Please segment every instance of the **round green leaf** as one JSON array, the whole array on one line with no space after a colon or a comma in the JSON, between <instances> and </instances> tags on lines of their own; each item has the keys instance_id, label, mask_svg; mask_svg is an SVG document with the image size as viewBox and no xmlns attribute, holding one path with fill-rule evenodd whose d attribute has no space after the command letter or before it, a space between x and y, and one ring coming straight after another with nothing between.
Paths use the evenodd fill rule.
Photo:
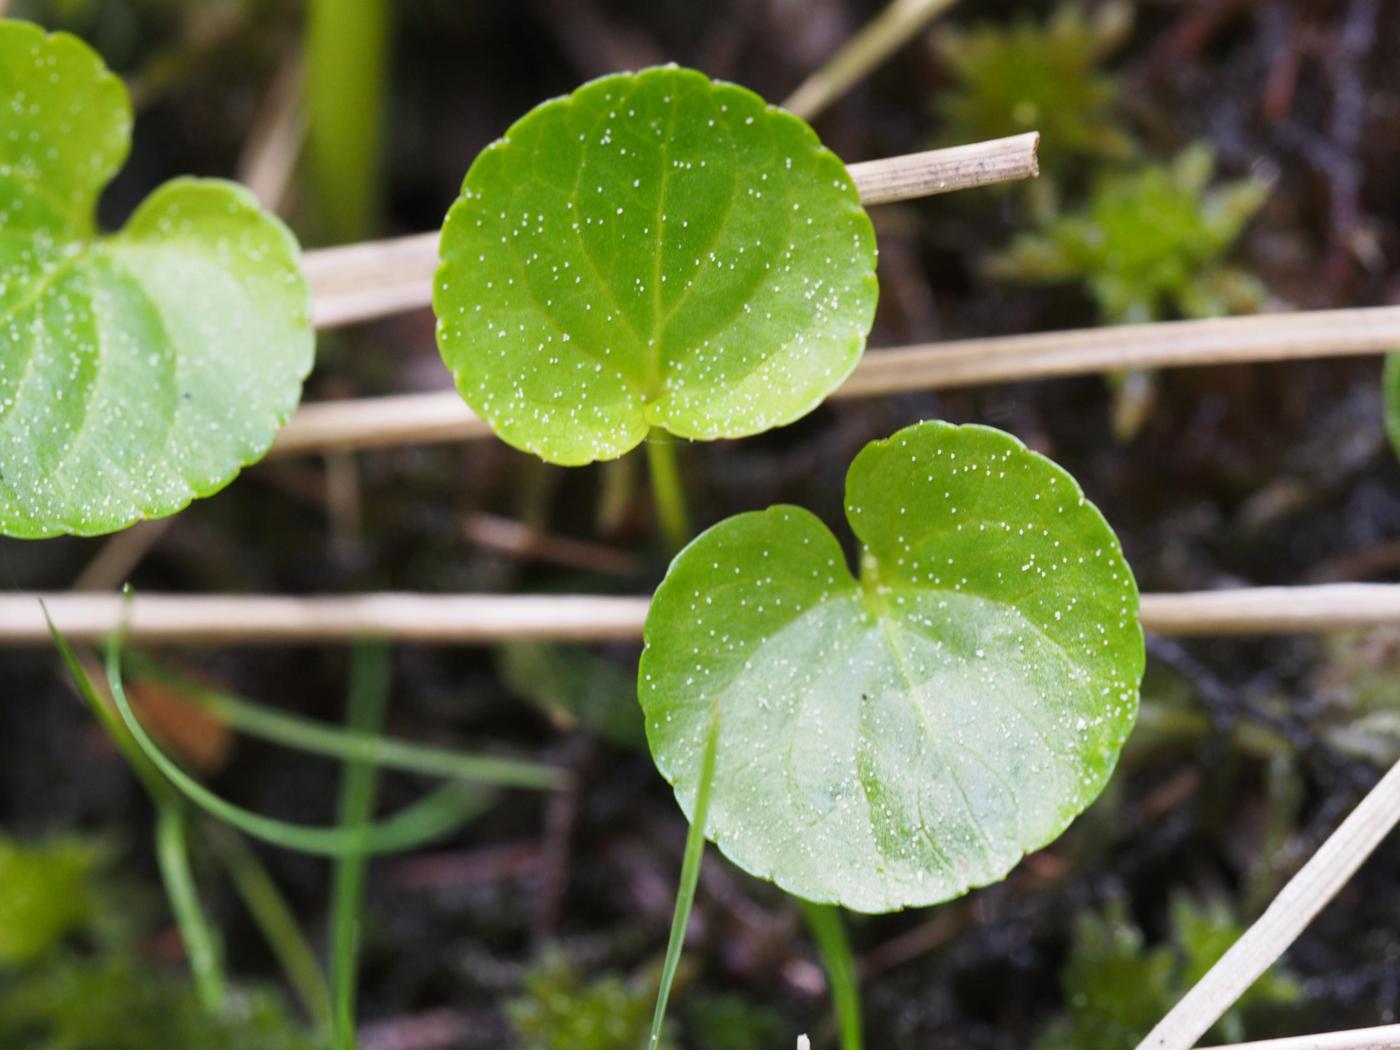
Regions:
<instances>
[{"instance_id":1,"label":"round green leaf","mask_svg":"<svg viewBox=\"0 0 1400 1050\"><path fill-rule=\"evenodd\" d=\"M1022 855L1051 841L1101 792L1135 718L1144 654L1135 583L1112 531L1069 475L1007 434L985 427L922 423L868 446L854 461L847 478L847 516L862 547L860 580L852 578L837 540L815 516L791 505L739 515L704 532L675 559L648 612L638 688L653 756L688 815L694 802L705 740L718 704L717 765L706 832L735 864L804 898L872 912L938 903L1004 877Z\"/></svg>"},{"instance_id":2,"label":"round green leaf","mask_svg":"<svg viewBox=\"0 0 1400 1050\"><path fill-rule=\"evenodd\" d=\"M847 170L806 124L735 85L712 81L695 71L668 67L602 78L534 109L475 160L444 225L434 298L440 350L464 399L506 442L553 462L570 465L618 457L637 445L653 426L697 440L745 436L785 424L811 411L855 367L871 325L877 295L874 234Z\"/></svg>"},{"instance_id":3,"label":"round green leaf","mask_svg":"<svg viewBox=\"0 0 1400 1050\"><path fill-rule=\"evenodd\" d=\"M239 186L214 180L178 179L158 188L115 236L95 236L96 197L124 161L130 141L131 111L125 89L88 47L72 36L13 21L0 23L0 533L24 537L107 532L174 511L225 486L243 466L262 457L296 404L313 356L309 293L299 268L299 248L289 231Z\"/></svg>"}]
</instances>

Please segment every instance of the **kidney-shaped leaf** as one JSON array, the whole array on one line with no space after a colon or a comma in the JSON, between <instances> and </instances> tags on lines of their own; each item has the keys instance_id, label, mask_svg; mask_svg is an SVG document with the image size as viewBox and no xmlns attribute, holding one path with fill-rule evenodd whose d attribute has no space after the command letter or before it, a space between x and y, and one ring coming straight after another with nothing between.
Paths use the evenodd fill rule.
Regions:
<instances>
[{"instance_id":1,"label":"kidney-shaped leaf","mask_svg":"<svg viewBox=\"0 0 1400 1050\"><path fill-rule=\"evenodd\" d=\"M742 88L684 69L666 67L598 79L527 114L475 160L444 226L434 295L439 346L465 400L506 442L556 463L571 465L618 457L638 444L653 425L687 438L740 437L790 422L813 409L855 367L871 325L876 298L874 233L846 169L805 123Z\"/></svg>"},{"instance_id":2,"label":"kidney-shaped leaf","mask_svg":"<svg viewBox=\"0 0 1400 1050\"><path fill-rule=\"evenodd\" d=\"M296 404L314 353L308 291L299 269L299 249L291 234L238 186L213 180L176 179L151 194L116 236L95 235L96 197L124 160L130 142L131 108L124 88L89 48L74 37L14 21L0 23L0 532L22 537L109 532L145 518L169 514L227 484L242 466L261 457Z\"/></svg>"},{"instance_id":3,"label":"kidney-shaped leaf","mask_svg":"<svg viewBox=\"0 0 1400 1050\"><path fill-rule=\"evenodd\" d=\"M737 865L804 898L872 912L936 903L1002 878L1023 854L1053 840L1102 790L1134 720L1144 655L1135 584L1113 532L1067 473L1002 432L979 426L921 423L867 447L854 461L847 479L847 516L862 546L860 579L852 578L837 540L815 516L791 505L739 515L704 532L675 559L648 613L639 685L653 757L687 813L692 812L707 732L717 725L717 758L706 832Z\"/></svg>"}]
</instances>

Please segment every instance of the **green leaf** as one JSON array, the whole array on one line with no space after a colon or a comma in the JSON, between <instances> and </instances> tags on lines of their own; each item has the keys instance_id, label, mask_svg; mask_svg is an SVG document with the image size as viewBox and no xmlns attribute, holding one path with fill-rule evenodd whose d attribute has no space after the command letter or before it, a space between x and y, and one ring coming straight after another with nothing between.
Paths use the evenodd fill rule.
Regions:
<instances>
[{"instance_id":1,"label":"green leaf","mask_svg":"<svg viewBox=\"0 0 1400 1050\"><path fill-rule=\"evenodd\" d=\"M475 160L444 226L434 296L440 350L465 400L506 442L553 462L571 466L620 456L640 443L652 425L689 439L748 436L793 421L810 411L851 372L862 351L877 300L874 233L848 172L807 125L742 88L673 66L601 78L531 111Z\"/></svg>"},{"instance_id":2,"label":"green leaf","mask_svg":"<svg viewBox=\"0 0 1400 1050\"><path fill-rule=\"evenodd\" d=\"M92 50L75 38L11 20L0 24L0 250L0 533L23 537L110 532L145 518L167 515L227 485L242 467L261 458L296 405L314 353L308 292L299 268L299 247L289 231L238 185L215 180L175 179L156 190L115 236L95 235L95 199L123 162L130 142L131 110L125 90Z\"/></svg>"},{"instance_id":3,"label":"green leaf","mask_svg":"<svg viewBox=\"0 0 1400 1050\"><path fill-rule=\"evenodd\" d=\"M1022 855L1053 840L1103 789L1134 719L1144 658L1135 584L1111 529L1066 473L1010 436L986 427L922 423L866 447L847 474L847 516L863 548L860 580L851 576L836 538L810 513L788 505L736 516L706 531L676 558L654 599L646 624L639 690L654 759L690 813L712 709L718 706L720 739L708 834L735 864L804 898L872 912L937 903L1003 877Z\"/></svg>"}]
</instances>

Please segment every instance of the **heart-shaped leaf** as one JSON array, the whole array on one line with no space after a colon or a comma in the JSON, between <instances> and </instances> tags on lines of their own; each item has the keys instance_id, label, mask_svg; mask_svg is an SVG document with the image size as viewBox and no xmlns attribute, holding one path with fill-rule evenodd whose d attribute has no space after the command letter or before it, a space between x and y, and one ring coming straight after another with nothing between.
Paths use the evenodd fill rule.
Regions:
<instances>
[{"instance_id":1,"label":"heart-shaped leaf","mask_svg":"<svg viewBox=\"0 0 1400 1050\"><path fill-rule=\"evenodd\" d=\"M865 448L847 474L847 515L862 546L860 579L852 578L837 540L815 516L790 505L739 515L704 532L675 559L648 613L638 687L654 758L688 815L694 802L707 733L717 716L717 762L706 832L737 865L804 898L872 912L936 903L1002 878L1024 853L1050 843L1102 790L1135 717L1144 653L1134 580L1110 528L1067 473L1004 433L985 427L921 423Z\"/></svg>"},{"instance_id":2,"label":"heart-shaped leaf","mask_svg":"<svg viewBox=\"0 0 1400 1050\"><path fill-rule=\"evenodd\" d=\"M74 37L14 21L0 23L0 532L21 537L108 532L183 508L193 497L210 495L266 452L277 429L295 408L314 351L308 290L299 269L299 248L288 230L236 184L183 178L163 185L143 203L119 234L95 236L95 199L126 158L132 113L125 89L89 48Z\"/></svg>"},{"instance_id":3,"label":"heart-shaped leaf","mask_svg":"<svg viewBox=\"0 0 1400 1050\"><path fill-rule=\"evenodd\" d=\"M434 297L440 349L464 399L507 442L557 464L573 465L618 457L638 444L654 425L686 438L740 437L789 423L813 409L855 366L870 328L877 296L874 233L846 169L806 124L736 85L714 82L694 71L668 67L602 78L534 109L476 159L444 226Z\"/></svg>"}]
</instances>

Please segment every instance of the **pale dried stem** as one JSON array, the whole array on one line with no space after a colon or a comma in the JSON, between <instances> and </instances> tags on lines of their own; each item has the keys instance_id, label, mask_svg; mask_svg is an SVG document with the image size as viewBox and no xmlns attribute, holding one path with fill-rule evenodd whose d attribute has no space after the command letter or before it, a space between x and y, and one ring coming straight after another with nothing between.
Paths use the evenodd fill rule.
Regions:
<instances>
[{"instance_id":1,"label":"pale dried stem","mask_svg":"<svg viewBox=\"0 0 1400 1050\"><path fill-rule=\"evenodd\" d=\"M1304 1036L1296 1036L1217 1047L1211 1050L1400 1050L1400 1024Z\"/></svg>"},{"instance_id":2,"label":"pale dried stem","mask_svg":"<svg viewBox=\"0 0 1400 1050\"><path fill-rule=\"evenodd\" d=\"M867 352L850 378L832 397L864 397L904 391L939 389L1131 369L1199 366L1375 354L1400 346L1400 305L1149 324L954 341ZM303 406L278 436L272 454L390 446L489 437L491 432L453 390L432 393L316 403Z\"/></svg>"},{"instance_id":3,"label":"pale dried stem","mask_svg":"<svg viewBox=\"0 0 1400 1050\"><path fill-rule=\"evenodd\" d=\"M406 642L465 644L521 639L639 640L649 601L646 597L530 595L444 595L385 593L330 597L167 595L146 593L131 599L131 637L146 643L232 644L342 641L368 635ZM1147 630L1163 635L1203 636L1326 632L1400 623L1400 584L1328 584L1141 596L1141 621ZM0 596L0 644L45 644L49 638L39 603L45 601L58 627L75 640L97 640L117 626L124 600L118 595L17 593Z\"/></svg>"},{"instance_id":4,"label":"pale dried stem","mask_svg":"<svg viewBox=\"0 0 1400 1050\"><path fill-rule=\"evenodd\" d=\"M813 73L783 103L783 107L803 118L810 119L826 108L918 33L934 18L953 4L956 0L894 0L887 7Z\"/></svg>"},{"instance_id":5,"label":"pale dried stem","mask_svg":"<svg viewBox=\"0 0 1400 1050\"><path fill-rule=\"evenodd\" d=\"M253 122L237 166L237 180L247 186L266 208L280 215L286 213L294 174L305 139L305 125L301 103L303 73L300 53L294 53L285 58Z\"/></svg>"},{"instance_id":6,"label":"pale dried stem","mask_svg":"<svg viewBox=\"0 0 1400 1050\"><path fill-rule=\"evenodd\" d=\"M1138 1050L1189 1050L1264 972L1276 961L1400 821L1400 763L1396 763L1289 882L1260 917L1138 1046ZM1391 1041L1334 1044L1341 1046L1399 1046L1391 1032ZM1333 1045L1306 1041L1285 1046Z\"/></svg>"},{"instance_id":7,"label":"pale dried stem","mask_svg":"<svg viewBox=\"0 0 1400 1050\"><path fill-rule=\"evenodd\" d=\"M959 190L1037 177L1039 132L1030 132L1021 135L876 161L853 164L847 168L859 188L862 204L869 206L920 198Z\"/></svg>"},{"instance_id":8,"label":"pale dried stem","mask_svg":"<svg viewBox=\"0 0 1400 1050\"><path fill-rule=\"evenodd\" d=\"M110 537L74 579L72 590L85 592L114 590L130 579L133 572L167 532L177 518L172 517L143 521Z\"/></svg>"},{"instance_id":9,"label":"pale dried stem","mask_svg":"<svg viewBox=\"0 0 1400 1050\"><path fill-rule=\"evenodd\" d=\"M428 306L431 302L431 282L438 260L438 231L428 233L309 251L303 256L302 265L313 293L313 320L318 328L330 328Z\"/></svg>"},{"instance_id":10,"label":"pale dried stem","mask_svg":"<svg viewBox=\"0 0 1400 1050\"><path fill-rule=\"evenodd\" d=\"M438 262L438 232L306 252L302 264L313 291L313 319L318 328L330 328L430 305L433 274ZM1039 135L1034 132L997 140L855 164L849 169L865 204L877 204L923 197L995 183L1031 178L1038 174L1036 154Z\"/></svg>"}]
</instances>

